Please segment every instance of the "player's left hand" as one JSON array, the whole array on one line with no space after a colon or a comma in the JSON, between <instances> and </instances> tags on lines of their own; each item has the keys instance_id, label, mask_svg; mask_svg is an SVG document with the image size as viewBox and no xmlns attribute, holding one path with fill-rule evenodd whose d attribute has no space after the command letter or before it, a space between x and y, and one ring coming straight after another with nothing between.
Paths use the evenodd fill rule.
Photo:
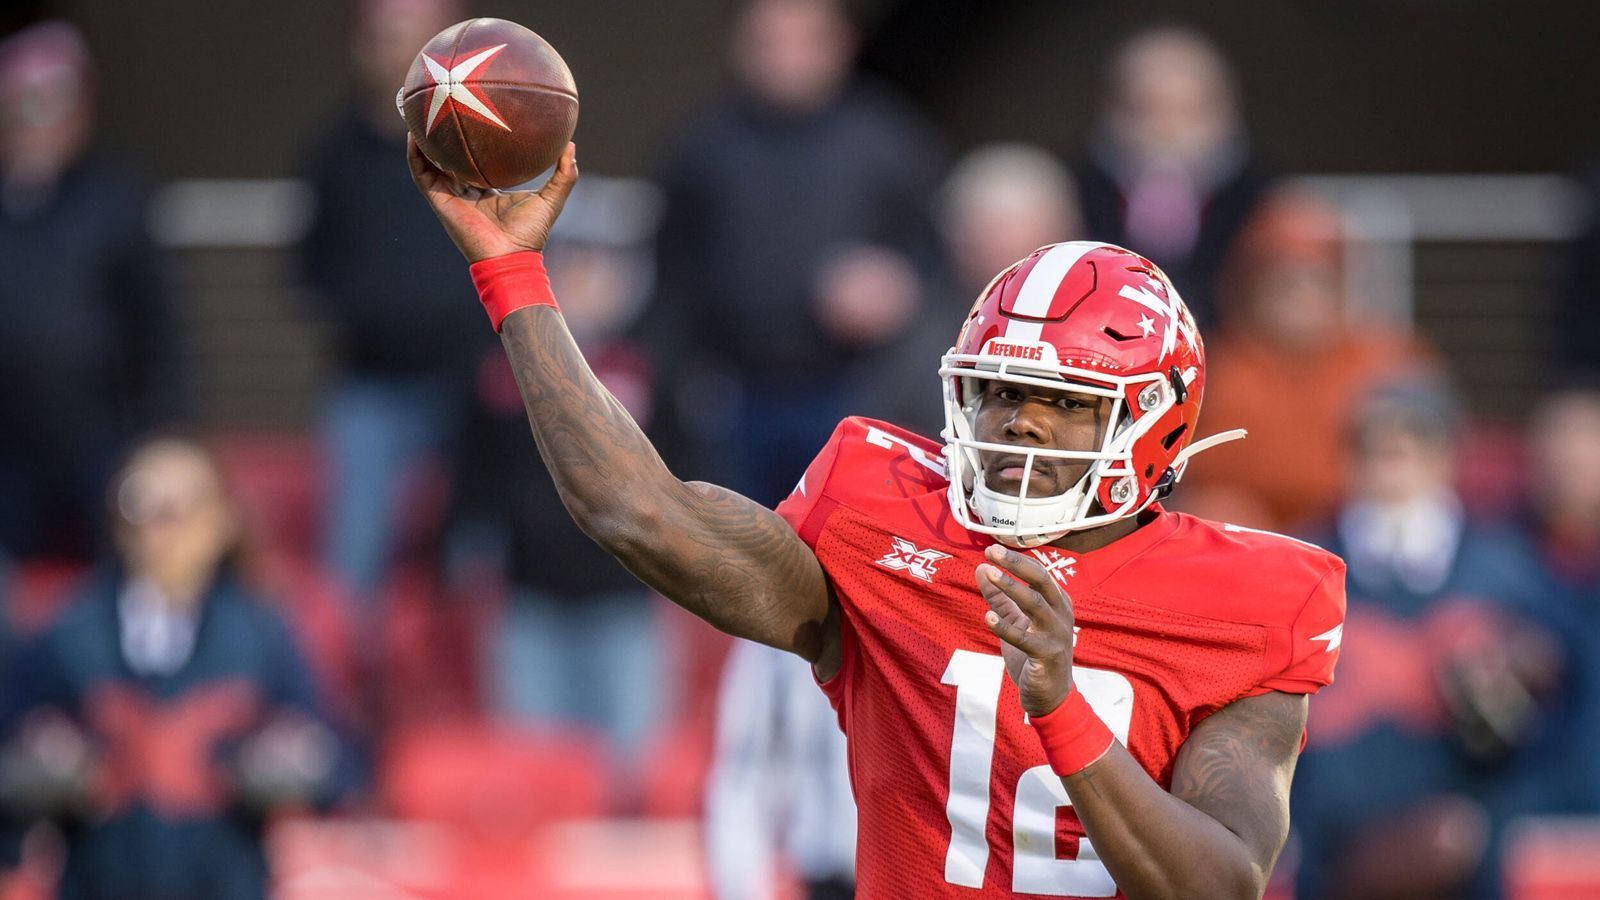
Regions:
<instances>
[{"instance_id":1,"label":"player's left hand","mask_svg":"<svg viewBox=\"0 0 1600 900\"><path fill-rule=\"evenodd\" d=\"M991 609L985 613L986 624L1001 640L1002 655L1011 678L1017 684L1023 709L1031 716L1044 715L1056 709L1072 689L1072 669L1074 616L1070 600L1039 560L996 544L984 551L988 563L978 565L976 579L980 592Z\"/></svg>"}]
</instances>

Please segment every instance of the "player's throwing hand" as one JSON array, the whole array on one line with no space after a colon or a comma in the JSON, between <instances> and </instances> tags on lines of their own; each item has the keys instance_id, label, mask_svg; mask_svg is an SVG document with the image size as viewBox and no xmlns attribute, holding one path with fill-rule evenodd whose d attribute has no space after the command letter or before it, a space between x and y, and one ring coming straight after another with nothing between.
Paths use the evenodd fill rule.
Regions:
<instances>
[{"instance_id":1,"label":"player's throwing hand","mask_svg":"<svg viewBox=\"0 0 1600 900\"><path fill-rule=\"evenodd\" d=\"M437 168L423 155L413 139L408 137L408 163L414 181L456 245L471 263L524 250L543 251L552 227L578 178L574 144L568 144L548 182L538 191L500 191L476 188L463 183Z\"/></svg>"},{"instance_id":2,"label":"player's throwing hand","mask_svg":"<svg viewBox=\"0 0 1600 900\"><path fill-rule=\"evenodd\" d=\"M1055 710L1072 690L1072 672L1074 615L1071 602L1040 561L997 544L984 551L989 564L979 565L976 572L977 587L991 609L985 615L986 624L1002 641L1002 652L1007 670L1018 687L1022 708L1031 716L1043 716Z\"/></svg>"}]
</instances>

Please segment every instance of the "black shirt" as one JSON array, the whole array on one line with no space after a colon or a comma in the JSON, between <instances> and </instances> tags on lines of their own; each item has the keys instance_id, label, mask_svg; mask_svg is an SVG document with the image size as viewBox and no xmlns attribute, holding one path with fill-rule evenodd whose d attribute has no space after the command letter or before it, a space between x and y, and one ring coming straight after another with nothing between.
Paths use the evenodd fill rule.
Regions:
<instances>
[{"instance_id":1,"label":"black shirt","mask_svg":"<svg viewBox=\"0 0 1600 900\"><path fill-rule=\"evenodd\" d=\"M850 359L854 352L831 341L814 315L817 272L833 252L861 242L904 253L919 271L928 272L940 260L939 241L928 209L937 171L931 140L914 117L890 95L870 87L854 86L819 113L788 117L741 96L730 97L690 130L668 158L662 179L667 199L658 244L659 310L646 317L655 327L675 316L690 337L691 352L716 358L755 382L782 383L815 378L828 367Z\"/></svg>"},{"instance_id":2,"label":"black shirt","mask_svg":"<svg viewBox=\"0 0 1600 900\"><path fill-rule=\"evenodd\" d=\"M405 135L380 134L353 108L333 123L313 153L308 172L318 209L303 246L303 273L320 311L334 328L338 353L348 369L379 375L413 375L463 371L476 363L476 351L494 338L476 301L465 261L411 182L405 155Z\"/></svg>"}]
</instances>

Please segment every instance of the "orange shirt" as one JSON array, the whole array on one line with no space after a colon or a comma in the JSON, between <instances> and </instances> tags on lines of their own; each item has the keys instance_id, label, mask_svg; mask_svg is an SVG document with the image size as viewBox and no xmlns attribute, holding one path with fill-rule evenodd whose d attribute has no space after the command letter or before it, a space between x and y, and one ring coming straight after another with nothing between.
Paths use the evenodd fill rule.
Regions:
<instances>
[{"instance_id":1,"label":"orange shirt","mask_svg":"<svg viewBox=\"0 0 1600 900\"><path fill-rule=\"evenodd\" d=\"M1177 505L1200 514L1235 519L1257 517L1239 524L1276 530L1290 528L1330 514L1342 496L1346 471L1349 420L1366 391L1407 372L1432 368L1431 356L1412 341L1383 333L1349 334L1317 352L1298 352L1271 345L1251 334L1224 333L1207 347L1208 377L1201 418L1201 435L1242 426L1250 436L1209 450L1195 457L1175 498Z\"/></svg>"}]
</instances>

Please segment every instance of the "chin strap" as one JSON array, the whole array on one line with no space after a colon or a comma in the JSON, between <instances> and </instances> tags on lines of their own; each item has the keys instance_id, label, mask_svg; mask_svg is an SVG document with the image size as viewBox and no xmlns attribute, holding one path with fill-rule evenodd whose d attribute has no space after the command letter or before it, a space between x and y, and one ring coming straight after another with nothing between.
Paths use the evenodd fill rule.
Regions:
<instances>
[{"instance_id":1,"label":"chin strap","mask_svg":"<svg viewBox=\"0 0 1600 900\"><path fill-rule=\"evenodd\" d=\"M1245 438L1248 434L1247 430L1241 428L1228 430L1214 434L1190 444L1182 450L1174 460L1172 468L1179 469L1193 457L1199 453L1225 443Z\"/></svg>"}]
</instances>

